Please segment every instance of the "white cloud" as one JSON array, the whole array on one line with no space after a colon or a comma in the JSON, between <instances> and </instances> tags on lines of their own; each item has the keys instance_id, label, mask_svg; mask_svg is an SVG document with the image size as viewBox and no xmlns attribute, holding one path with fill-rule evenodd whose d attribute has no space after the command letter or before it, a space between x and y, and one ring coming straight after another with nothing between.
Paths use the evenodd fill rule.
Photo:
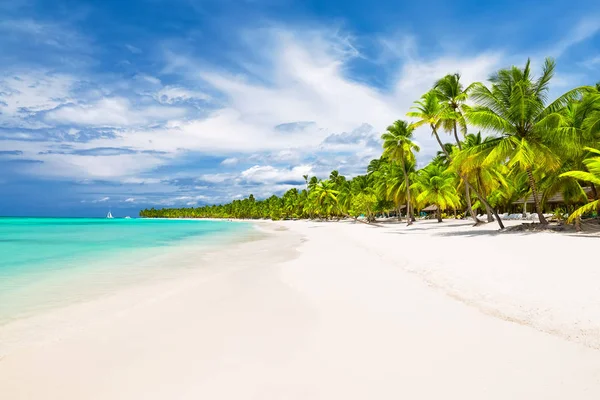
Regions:
<instances>
[{"instance_id":1,"label":"white cloud","mask_svg":"<svg viewBox=\"0 0 600 400\"><path fill-rule=\"evenodd\" d=\"M74 78L68 75L52 74L41 71L30 71L26 73L16 74L7 73L0 77L0 125L12 127L23 127L34 128L47 126L36 122L27 122L26 118L39 112L49 110L71 101L71 89L75 82Z\"/></svg>"},{"instance_id":2,"label":"white cloud","mask_svg":"<svg viewBox=\"0 0 600 400\"><path fill-rule=\"evenodd\" d=\"M0 32L14 40L24 40L61 50L70 50L89 51L90 45L89 41L77 32L59 24L40 21L29 18L21 19L4 19L0 21Z\"/></svg>"},{"instance_id":3,"label":"white cloud","mask_svg":"<svg viewBox=\"0 0 600 400\"><path fill-rule=\"evenodd\" d=\"M301 165L290 168L278 168L271 166L260 166L256 165L241 172L240 178L248 182L255 183L279 183L291 181L300 181L303 175L312 175L313 170L311 165Z\"/></svg>"},{"instance_id":4,"label":"white cloud","mask_svg":"<svg viewBox=\"0 0 600 400\"><path fill-rule=\"evenodd\" d=\"M161 84L161 80L153 76L145 74L138 74L133 78L140 81L144 81L153 85L159 85Z\"/></svg>"},{"instance_id":5,"label":"white cloud","mask_svg":"<svg viewBox=\"0 0 600 400\"><path fill-rule=\"evenodd\" d=\"M87 126L110 127L125 127L154 124L171 119L180 118L186 114L185 108L151 106L141 107L134 107L128 99L116 97L111 98L104 98L93 104L68 105L46 113L46 120L50 122L55 122L63 124L71 124Z\"/></svg>"},{"instance_id":6,"label":"white cloud","mask_svg":"<svg viewBox=\"0 0 600 400\"><path fill-rule=\"evenodd\" d=\"M239 160L238 158L225 158L220 164L224 166L234 166L238 164Z\"/></svg>"},{"instance_id":7,"label":"white cloud","mask_svg":"<svg viewBox=\"0 0 600 400\"><path fill-rule=\"evenodd\" d=\"M131 203L135 202L135 198L128 198L123 201L127 203Z\"/></svg>"},{"instance_id":8,"label":"white cloud","mask_svg":"<svg viewBox=\"0 0 600 400\"><path fill-rule=\"evenodd\" d=\"M101 203L106 202L110 200L110 197L104 197L96 200L90 201L93 203Z\"/></svg>"},{"instance_id":9,"label":"white cloud","mask_svg":"<svg viewBox=\"0 0 600 400\"><path fill-rule=\"evenodd\" d=\"M430 88L435 80L449 72L461 71L465 81L485 79L501 60L500 53L487 53L476 56L448 57L426 60L411 58L398 71L390 90L385 91L346 77L345 64L358 54L347 38L332 35L325 31L315 31L300 35L284 30L271 30L258 32L247 45L254 46L261 44L262 70L270 80L255 81L252 76L206 68L205 64L180 56L173 58L177 61L169 66L170 73L200 80L217 91L221 108L195 119L189 118L185 108L173 107L168 104L205 96L180 86L168 86L155 93L166 104L161 106L138 105L123 97L104 97L108 94L102 91L97 94L100 99L93 103L69 104L47 112L45 119L48 123L73 124L79 127L114 127L119 129L117 137L105 137L91 140L84 145L75 142L75 148L88 147L128 148L140 151L147 150L167 152L164 156L145 154L124 154L117 156L90 157L66 155L43 155L44 168L38 167L34 170L43 175L70 175L78 178L131 179L168 162L179 155L182 149L226 156L233 153L264 154L256 163L303 165L305 157L320 150L360 152L374 155L375 140L389 123L404 116L414 100ZM352 143L326 143L326 138L361 127L369 123L373 130ZM254 177L291 173L284 170L257 169L246 171L246 179L259 183L259 179ZM425 154L435 153L437 145L424 128L418 138ZM231 177L223 174L205 174L200 178L215 184ZM287 178L296 180L304 173L294 170ZM223 162L223 166L234 166L233 156ZM63 102L53 102L43 107L56 107ZM61 91L68 96L68 84ZM163 121L165 127L152 127ZM295 129L281 129L293 125Z\"/></svg>"},{"instance_id":10,"label":"white cloud","mask_svg":"<svg viewBox=\"0 0 600 400\"><path fill-rule=\"evenodd\" d=\"M235 174L229 173L216 173L214 174L204 174L199 177L199 180L202 181L210 183L221 183L231 179L235 176Z\"/></svg>"},{"instance_id":11,"label":"white cloud","mask_svg":"<svg viewBox=\"0 0 600 400\"><path fill-rule=\"evenodd\" d=\"M192 100L210 100L210 96L204 93L196 91L186 89L181 87L171 86L166 86L159 91L154 94L155 99L161 103L166 104L175 104L181 102Z\"/></svg>"}]
</instances>

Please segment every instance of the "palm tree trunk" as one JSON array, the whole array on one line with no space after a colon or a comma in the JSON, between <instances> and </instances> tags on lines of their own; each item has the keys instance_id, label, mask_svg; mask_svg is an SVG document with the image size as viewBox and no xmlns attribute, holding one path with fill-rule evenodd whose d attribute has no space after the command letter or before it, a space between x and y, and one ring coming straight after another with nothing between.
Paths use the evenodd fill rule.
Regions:
<instances>
[{"instance_id":1,"label":"palm tree trunk","mask_svg":"<svg viewBox=\"0 0 600 400\"><path fill-rule=\"evenodd\" d=\"M411 208L410 210L411 203L410 190L408 174L407 175L406 166L403 159L402 161L401 159L403 171L405 179L406 192L407 204L406 203L407 209L407 226L408 226L412 225L413 221L411 217Z\"/></svg>"},{"instance_id":2,"label":"palm tree trunk","mask_svg":"<svg viewBox=\"0 0 600 400\"><path fill-rule=\"evenodd\" d=\"M476 190L472 187L464 175L460 174L458 175L463 181L468 188L473 190L480 202L488 207L492 210L500 229L504 229L504 225L498 214L496 210L492 208L484 197ZM437 140L441 147L443 152L446 154L447 158L451 161L451 157L447 151L444 147L437 133L435 126L431 125L432 130ZM479 222L476 217L475 215L476 222Z\"/></svg>"},{"instance_id":3,"label":"palm tree trunk","mask_svg":"<svg viewBox=\"0 0 600 400\"><path fill-rule=\"evenodd\" d=\"M457 145L460 151L461 149L462 151L462 147L460 141L458 137L457 130L457 124L455 119L454 121L454 135Z\"/></svg>"},{"instance_id":4,"label":"palm tree trunk","mask_svg":"<svg viewBox=\"0 0 600 400\"><path fill-rule=\"evenodd\" d=\"M472 210L472 205L471 201L470 194L469 186L465 185L465 197L467 204L468 211L471 216L471 217L475 222L479 222L479 221L476 216L473 209Z\"/></svg>"},{"instance_id":5,"label":"palm tree trunk","mask_svg":"<svg viewBox=\"0 0 600 400\"><path fill-rule=\"evenodd\" d=\"M441 208L437 205L436 204L437 209L436 213L437 217L438 224L439 223L443 222L441 214Z\"/></svg>"},{"instance_id":6,"label":"palm tree trunk","mask_svg":"<svg viewBox=\"0 0 600 400\"><path fill-rule=\"evenodd\" d=\"M534 178L533 173L531 168L527 168L527 172L528 178L532 192L533 196L535 211L538 215L540 224L546 224L548 223L543 214L540 207L539 200L537 195L537 191Z\"/></svg>"},{"instance_id":7,"label":"palm tree trunk","mask_svg":"<svg viewBox=\"0 0 600 400\"><path fill-rule=\"evenodd\" d=\"M467 204L468 211L471 216L471 217L477 224L479 221L475 213L473 209L472 210L472 205L470 196L470 192L469 188L466 184L465 187L465 197ZM453 125L454 131L454 136L459 150L462 150L462 146L460 141L458 137L456 120L455 120Z\"/></svg>"},{"instance_id":8,"label":"palm tree trunk","mask_svg":"<svg viewBox=\"0 0 600 400\"><path fill-rule=\"evenodd\" d=\"M487 217L487 223L495 221L492 215L492 211L491 208L487 205L485 205ZM482 192L484 187L482 181L480 171L477 171L477 178L479 187Z\"/></svg>"},{"instance_id":9,"label":"palm tree trunk","mask_svg":"<svg viewBox=\"0 0 600 400\"><path fill-rule=\"evenodd\" d=\"M400 204L398 204L397 207L397 217L398 221L401 221L401 211Z\"/></svg>"},{"instance_id":10,"label":"palm tree trunk","mask_svg":"<svg viewBox=\"0 0 600 400\"><path fill-rule=\"evenodd\" d=\"M591 189L594 200L599 200L599 196L598 191L594 183L590 183L591 187Z\"/></svg>"}]
</instances>

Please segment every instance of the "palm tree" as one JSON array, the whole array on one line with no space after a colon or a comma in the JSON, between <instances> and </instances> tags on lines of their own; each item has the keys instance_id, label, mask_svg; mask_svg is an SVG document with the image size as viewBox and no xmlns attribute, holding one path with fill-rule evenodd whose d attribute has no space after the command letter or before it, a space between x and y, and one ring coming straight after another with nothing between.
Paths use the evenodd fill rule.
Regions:
<instances>
[{"instance_id":1,"label":"palm tree","mask_svg":"<svg viewBox=\"0 0 600 400\"><path fill-rule=\"evenodd\" d=\"M440 139L438 131L444 120L450 118L453 113L438 100L437 95L434 91L430 91L422 96L421 100L415 102L416 106L412 107L413 111L407 113L407 116L419 119L411 125L415 127L427 125L431 128L432 134L436 139L440 147L450 162L452 157ZM467 179L461 173L459 176L466 186L475 193L480 202L491 209L491 207L487 201L478 191L474 190ZM500 228L504 230L504 226L495 209L492 209ZM477 224L479 221L471 208L470 210L471 216Z\"/></svg>"},{"instance_id":2,"label":"palm tree","mask_svg":"<svg viewBox=\"0 0 600 400\"><path fill-rule=\"evenodd\" d=\"M367 218L367 222L371 222L375 221L375 216L373 210L377 200L375 193L375 189L373 185L373 175L360 175L353 178L350 183L351 184L353 208L359 208L354 210L355 212L360 211L365 213Z\"/></svg>"},{"instance_id":3,"label":"palm tree","mask_svg":"<svg viewBox=\"0 0 600 400\"><path fill-rule=\"evenodd\" d=\"M417 201L422 204L429 203L437 206L437 216L438 222L442 222L441 209L452 208L460 207L460 199L456 191L455 183L455 175L450 172L440 165L436 164L430 164L419 172L415 185L420 194L417 197Z\"/></svg>"},{"instance_id":4,"label":"palm tree","mask_svg":"<svg viewBox=\"0 0 600 400\"><path fill-rule=\"evenodd\" d=\"M466 135L462 150L458 151L454 157L452 164L452 168L472 180L473 184L482 195L487 198L495 190L501 187L506 189L507 185L505 177L507 173L506 168L503 164L499 163L495 164L488 164L482 163L486 156L485 152L480 151L490 140L490 138L483 139L479 131L477 134L470 134ZM492 211L485 206L489 223L493 221Z\"/></svg>"},{"instance_id":5,"label":"palm tree","mask_svg":"<svg viewBox=\"0 0 600 400\"><path fill-rule=\"evenodd\" d=\"M457 73L453 74L449 74L435 83L433 90L440 101L452 112L447 116L451 117L442 121L443 129L449 132L453 132L457 146L461 149L461 143L457 134L459 124L463 135L466 135L467 129L463 111L465 102L468 98L468 94L473 84L465 89L460 81L460 74Z\"/></svg>"},{"instance_id":6,"label":"palm tree","mask_svg":"<svg viewBox=\"0 0 600 400\"><path fill-rule=\"evenodd\" d=\"M396 120L392 125L388 126L387 131L381 137L384 142L383 145L384 150L383 155L391 160L396 161L401 166L405 183L407 215L407 225L411 225L413 216L411 205L410 188L409 175L407 169L407 164L415 164L415 156L413 151L419 152L420 148L411 140L413 135L414 127L410 126L406 121Z\"/></svg>"},{"instance_id":7,"label":"palm tree","mask_svg":"<svg viewBox=\"0 0 600 400\"><path fill-rule=\"evenodd\" d=\"M586 93L580 101L574 101L569 103L560 113L561 119L560 124L552 138L552 146L556 151L563 161L562 166L566 171L571 170L580 170L584 168L583 160L589 156L589 152L585 151L585 147L596 148L600 145L600 93ZM592 191L595 199L599 198L598 190L594 184L591 184Z\"/></svg>"},{"instance_id":8,"label":"palm tree","mask_svg":"<svg viewBox=\"0 0 600 400\"><path fill-rule=\"evenodd\" d=\"M312 176L308 182L307 187L308 191L312 191L316 187L319 182L319 180L316 176Z\"/></svg>"},{"instance_id":9,"label":"palm tree","mask_svg":"<svg viewBox=\"0 0 600 400\"><path fill-rule=\"evenodd\" d=\"M316 184L314 188L314 197L318 206L319 206L321 210L325 210L326 216L329 216L332 210L337 204L337 195L340 193L335 188L334 184L330 181L321 181Z\"/></svg>"},{"instance_id":10,"label":"palm tree","mask_svg":"<svg viewBox=\"0 0 600 400\"><path fill-rule=\"evenodd\" d=\"M535 210L538 214L540 223L547 223L541 209L533 170L540 167L547 171L556 170L560 165L560 161L548 146L550 136L560 120L556 112L578 96L585 88L577 88L567 92L550 104L546 105L549 83L554 73L555 65L553 59L547 58L544 64L542 75L535 81L532 75L529 59L523 69L514 66L509 69L502 69L490 77L491 89L480 83L475 84L470 95L478 105L472 108L466 107L466 116L469 122L483 129L496 132L500 135L493 139L491 150L485 162L490 163L507 160L510 168L515 167L527 173L529 184L533 195Z\"/></svg>"},{"instance_id":11,"label":"palm tree","mask_svg":"<svg viewBox=\"0 0 600 400\"><path fill-rule=\"evenodd\" d=\"M462 151L462 145L458 135L458 126L460 125L462 134L466 136L467 130L467 125L464 116L464 107L465 103L468 98L468 94L474 84L472 84L465 89L460 81L460 74L457 73L453 74L449 74L435 83L433 90L438 98L450 112L444 113L447 115L442 120L442 126L446 132L453 132L458 149ZM464 189L467 206L469 212L473 217L475 214L472 208L469 186L465 185ZM492 222L494 218L491 218L492 211L490 207L485 206L488 216L488 222Z\"/></svg>"},{"instance_id":12,"label":"palm tree","mask_svg":"<svg viewBox=\"0 0 600 400\"><path fill-rule=\"evenodd\" d=\"M596 155L583 161L588 171L572 171L561 174L561 177L569 177L591 183L596 185L600 185L600 150L589 148L585 149ZM584 214L595 211L600 210L600 200L597 199L591 202L590 202L576 210L571 214L568 221L571 222L576 219L580 218Z\"/></svg>"}]
</instances>

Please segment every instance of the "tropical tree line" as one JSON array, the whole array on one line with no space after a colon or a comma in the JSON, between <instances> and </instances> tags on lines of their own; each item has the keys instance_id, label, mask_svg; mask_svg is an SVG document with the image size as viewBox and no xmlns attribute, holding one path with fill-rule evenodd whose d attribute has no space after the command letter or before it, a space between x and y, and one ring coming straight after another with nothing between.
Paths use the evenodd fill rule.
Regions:
<instances>
[{"instance_id":1,"label":"tropical tree line","mask_svg":"<svg viewBox=\"0 0 600 400\"><path fill-rule=\"evenodd\" d=\"M559 194L562 199L558 215L569 214L569 222L578 222L581 217L597 215L600 204L600 85L575 87L549 102L549 86L555 71L555 62L548 57L539 76L534 77L529 59L522 69L515 66L495 72L486 83L474 82L465 87L459 74L449 74L438 80L429 91L416 101L407 114L412 122L398 120L392 123L381 136L383 147L381 156L371 161L365 174L348 178L333 170L327 179L304 176L305 186L301 189L293 188L281 195L258 200L252 196L226 204L187 208L146 209L140 212L141 217L242 218L268 218L272 219L307 218L325 219L363 216L368 221L374 221L377 216L394 216L411 224L420 216L428 215L442 221L444 217L467 217L479 222L482 215L489 222L495 221L503 228L501 213L517 211L519 199L532 199L532 210L541 224L549 222L544 212L552 211L548 200ZM426 127L439 145L439 152L428 164L419 168L415 157L420 149L414 138L415 128Z\"/></svg>"}]
</instances>

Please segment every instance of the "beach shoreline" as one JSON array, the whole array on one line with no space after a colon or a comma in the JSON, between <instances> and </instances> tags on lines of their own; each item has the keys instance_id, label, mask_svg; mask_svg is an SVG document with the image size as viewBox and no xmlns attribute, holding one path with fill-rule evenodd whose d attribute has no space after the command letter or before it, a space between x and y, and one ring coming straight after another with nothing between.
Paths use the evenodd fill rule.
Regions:
<instances>
[{"instance_id":1,"label":"beach shoreline","mask_svg":"<svg viewBox=\"0 0 600 400\"><path fill-rule=\"evenodd\" d=\"M349 399L414 397L423 398L499 399L564 398L592 399L600 396L600 315L599 274L594 267L593 252L586 251L598 238L552 233L522 233L496 234L491 226L472 227L471 221L447 221L441 225L430 219L406 228L403 224L388 224L378 227L346 221L337 223L306 221L250 221L265 235L256 240L242 243L208 254L206 268L189 270L176 279L136 287L87 303L55 310L46 315L4 326L0 333L0 392L12 399L190 398L241 399L246 398Z\"/></svg>"}]
</instances>

